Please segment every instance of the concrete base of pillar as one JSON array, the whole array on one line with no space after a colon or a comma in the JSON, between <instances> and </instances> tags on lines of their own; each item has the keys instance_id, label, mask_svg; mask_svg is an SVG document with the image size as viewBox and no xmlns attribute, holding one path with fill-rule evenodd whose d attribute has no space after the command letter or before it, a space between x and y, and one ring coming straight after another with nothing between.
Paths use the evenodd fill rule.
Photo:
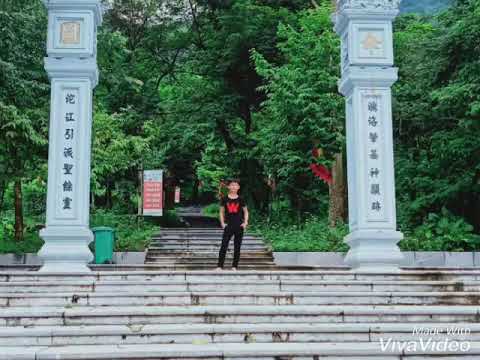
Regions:
<instances>
[{"instance_id":1,"label":"concrete base of pillar","mask_svg":"<svg viewBox=\"0 0 480 360\"><path fill-rule=\"evenodd\" d=\"M344 260L346 264L350 266L352 270L371 271L399 270L399 267L403 260L403 256L397 244L403 237L402 232L387 230L357 230L347 235L343 240L351 247Z\"/></svg>"},{"instance_id":2,"label":"concrete base of pillar","mask_svg":"<svg viewBox=\"0 0 480 360\"><path fill-rule=\"evenodd\" d=\"M40 237L46 242L38 254L43 261L44 265L40 268L39 272L90 272L91 270L87 265L93 260L93 256L88 246L93 239L93 234L90 229L82 227L72 227L50 226L40 231Z\"/></svg>"}]
</instances>

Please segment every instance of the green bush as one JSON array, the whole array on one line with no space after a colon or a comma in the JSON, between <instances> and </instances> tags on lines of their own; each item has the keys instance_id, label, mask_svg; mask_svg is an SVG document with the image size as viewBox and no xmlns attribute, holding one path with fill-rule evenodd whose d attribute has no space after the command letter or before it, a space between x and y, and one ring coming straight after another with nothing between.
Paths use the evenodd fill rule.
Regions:
<instances>
[{"instance_id":1,"label":"green bush","mask_svg":"<svg viewBox=\"0 0 480 360\"><path fill-rule=\"evenodd\" d=\"M401 241L399 245L403 251L475 251L480 249L480 236L473 233L473 226L467 223L463 218L455 216L443 208L440 214L430 213L425 220L423 224L411 231L405 231L405 239Z\"/></svg>"},{"instance_id":2,"label":"green bush","mask_svg":"<svg viewBox=\"0 0 480 360\"><path fill-rule=\"evenodd\" d=\"M98 210L92 214L90 219L91 223L91 227L105 226L113 228L115 231L115 251L144 251L148 246L152 236L160 228L155 223L155 218L151 218L134 215L119 215L102 210Z\"/></svg>"},{"instance_id":3,"label":"green bush","mask_svg":"<svg viewBox=\"0 0 480 360\"><path fill-rule=\"evenodd\" d=\"M206 206L202 208L202 214L206 216L215 217L213 218L218 218L219 216L220 205L216 203L212 203L212 204Z\"/></svg>"},{"instance_id":4,"label":"green bush","mask_svg":"<svg viewBox=\"0 0 480 360\"><path fill-rule=\"evenodd\" d=\"M43 217L24 217L24 240L20 242L15 241L14 236L14 211L5 211L0 218L0 254L11 253L21 254L22 253L35 253L42 247L43 241L39 236L38 232L41 227L41 225L44 221Z\"/></svg>"},{"instance_id":5,"label":"green bush","mask_svg":"<svg viewBox=\"0 0 480 360\"><path fill-rule=\"evenodd\" d=\"M185 227L185 224L182 222L175 209L170 209L163 212L163 216L161 217L156 218L158 222L159 225L163 227Z\"/></svg>"},{"instance_id":6,"label":"green bush","mask_svg":"<svg viewBox=\"0 0 480 360\"><path fill-rule=\"evenodd\" d=\"M343 243L343 238L348 232L347 225L340 225L334 228L329 228L327 220L318 216L310 216L302 225L281 225L273 223L267 224L261 221L255 221L251 231L260 234L271 247L273 251L280 252L316 252L339 251L348 251L347 245Z\"/></svg>"}]
</instances>

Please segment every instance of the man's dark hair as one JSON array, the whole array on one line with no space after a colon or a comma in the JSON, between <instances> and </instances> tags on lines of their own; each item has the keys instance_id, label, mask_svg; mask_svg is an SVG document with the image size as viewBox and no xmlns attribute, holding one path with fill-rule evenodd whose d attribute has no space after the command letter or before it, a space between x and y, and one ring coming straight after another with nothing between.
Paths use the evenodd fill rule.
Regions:
<instances>
[{"instance_id":1,"label":"man's dark hair","mask_svg":"<svg viewBox=\"0 0 480 360\"><path fill-rule=\"evenodd\" d=\"M228 180L227 178L226 184L229 185L232 183L234 183L234 182L240 185L240 180L237 178L229 178Z\"/></svg>"}]
</instances>

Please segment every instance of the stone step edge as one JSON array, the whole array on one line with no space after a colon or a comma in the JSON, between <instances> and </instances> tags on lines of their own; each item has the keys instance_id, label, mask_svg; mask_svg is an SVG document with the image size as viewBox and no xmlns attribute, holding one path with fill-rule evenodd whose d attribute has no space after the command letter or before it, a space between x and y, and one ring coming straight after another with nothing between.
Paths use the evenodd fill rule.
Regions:
<instances>
[{"instance_id":1,"label":"stone step edge","mask_svg":"<svg viewBox=\"0 0 480 360\"><path fill-rule=\"evenodd\" d=\"M480 332L480 324L476 323L461 324L457 323L421 323L409 324L387 323L350 323L333 323L329 324L321 323L316 324L296 323L279 323L257 324L242 323L226 324L203 324L195 323L186 327L182 324L162 324L100 325L67 325L30 327L26 328L22 326L0 327L0 338L14 338L20 336L36 336L40 337L55 336L70 336L77 335L81 336L106 335L121 335L160 334L188 334L233 333L291 332L302 333L364 333L406 333L413 334L414 330L418 328L418 335L425 335L446 334L447 330L452 331L457 331L468 328L471 334Z\"/></svg>"},{"instance_id":2,"label":"stone step edge","mask_svg":"<svg viewBox=\"0 0 480 360\"><path fill-rule=\"evenodd\" d=\"M89 306L67 307L51 306L53 307L0 308L0 319L27 317L31 318L60 317L65 318L76 317L141 316L181 316L185 315L194 316L217 316L248 315L252 316L267 315L293 316L298 315L326 315L345 316L370 315L374 316L381 315L470 315L480 317L480 307L460 305L459 306L427 305L420 306L416 305L185 305L183 306L161 306L157 307L141 306L124 306L120 308L116 306Z\"/></svg>"},{"instance_id":3,"label":"stone step edge","mask_svg":"<svg viewBox=\"0 0 480 360\"><path fill-rule=\"evenodd\" d=\"M457 268L434 267L414 268L403 267L398 270L384 270L377 271L371 270L357 270L351 269L347 266L305 266L309 269L298 269L299 266L279 266L274 270L240 269L234 273L216 273L212 270L147 270L107 270L113 267L128 268L136 269L142 267L150 269L154 269L156 265L132 264L102 265L98 264L88 264L92 269L91 273L77 272L41 273L36 271L41 265L11 264L13 265L0 265L0 279L4 276L8 277L17 275L22 276L28 275L46 277L53 276L57 277L66 276L82 276L97 277L105 275L164 275L199 275L203 274L224 275L267 275L276 276L284 274L289 275L309 274L320 275L344 275L355 276L359 275L376 276L374 277L387 275L404 276L418 275L427 276L444 276L453 277L456 275L471 275L480 276L480 268L476 267L469 267L461 269Z\"/></svg>"},{"instance_id":4,"label":"stone step edge","mask_svg":"<svg viewBox=\"0 0 480 360\"><path fill-rule=\"evenodd\" d=\"M464 280L460 281L452 280L378 280L374 279L356 280L346 279L348 280L336 279L325 280L285 279L195 279L155 280L142 279L122 280L101 280L96 279L92 280L70 280L58 282L58 280L36 281L6 281L0 282L0 287L11 286L53 286L76 285L94 286L105 285L109 286L114 285L128 286L135 285L181 285L185 284L192 285L213 285L232 284L236 285L240 284L247 285L325 285L391 285L395 286L414 285L450 285L460 287L474 285L480 286L480 280Z\"/></svg>"},{"instance_id":5,"label":"stone step edge","mask_svg":"<svg viewBox=\"0 0 480 360\"><path fill-rule=\"evenodd\" d=\"M146 257L151 258L175 261L179 262L186 261L218 261L218 256L201 256L193 254L191 255L174 256L163 253L148 253ZM241 255L239 260L243 260L243 263L250 261L256 261L254 262L262 261L273 262L273 258L267 255L265 256L243 256ZM233 256L227 255L224 260L232 260Z\"/></svg>"},{"instance_id":6,"label":"stone step edge","mask_svg":"<svg viewBox=\"0 0 480 360\"><path fill-rule=\"evenodd\" d=\"M384 359L396 355L400 359L404 359L408 355L433 355L438 356L444 354L456 355L460 354L471 356L480 354L480 342L470 342L468 353L457 350L440 351L436 349L430 349L422 350L418 345L415 351L394 349L386 352L381 349L380 343L353 343L275 343L275 347L270 343L256 343L240 344L236 343L200 344L171 344L159 345L151 344L129 345L93 345L46 347L32 347L28 349L21 347L9 347L0 355L0 359L34 360L96 360L117 358L120 353L122 359L131 359L140 360L164 358L173 358L204 359L209 357L224 358L240 358L240 359L270 356L274 357L283 356L340 356L378 356Z\"/></svg>"},{"instance_id":7,"label":"stone step edge","mask_svg":"<svg viewBox=\"0 0 480 360\"><path fill-rule=\"evenodd\" d=\"M476 270L461 270L457 269L447 270L440 268L421 270L389 270L383 271L361 270L353 270L334 267L335 268L325 267L317 270L285 270L283 269L274 271L268 270L239 270L235 272L223 272L219 273L209 270L199 270L177 271L164 270L156 271L152 270L144 271L102 271L94 270L90 273L80 272L66 272L44 273L33 271L23 271L19 270L11 271L4 271L0 272L0 276L21 276L56 277L69 276L90 277L109 276L113 275L118 276L131 275L135 276L140 275L203 275L205 274L218 276L219 275L226 276L235 275L233 276L244 275L262 275L260 276L271 275L275 276L284 275L322 275L346 275L351 276L366 275L375 277L388 275L403 276L419 275L426 276L443 276L466 275L480 275L480 269ZM133 264L129 266L138 266ZM128 266L127 264L121 266Z\"/></svg>"},{"instance_id":8,"label":"stone step edge","mask_svg":"<svg viewBox=\"0 0 480 360\"><path fill-rule=\"evenodd\" d=\"M218 292L214 291L151 291L111 292L74 292L76 291L62 292L34 293L17 293L13 292L9 293L0 293L0 298L16 298L20 297L25 298L71 298L75 296L82 298L88 297L91 298L105 297L124 298L131 297L135 298L140 297L174 297L187 296L210 297L243 297L247 296L252 297L318 297L326 298L331 297L363 297L367 298L374 297L433 297L480 297L480 292L476 291L456 292L442 292L418 291L420 292L402 291L395 292L389 291L381 291L373 293L367 293L363 291L331 291L327 292L311 291L293 291L256 291L252 292L246 291L222 291ZM0 307L0 309L7 307Z\"/></svg>"},{"instance_id":9,"label":"stone step edge","mask_svg":"<svg viewBox=\"0 0 480 360\"><path fill-rule=\"evenodd\" d=\"M161 251L154 251L156 252L149 251L146 256L162 257L172 259L193 259L204 260L202 259L212 260L210 259L217 260L218 258L218 254L214 253L210 255L200 254L190 253L192 254L184 254L180 255L180 254L173 256L168 254ZM266 254L241 254L239 259L273 259L273 257ZM234 254L226 254L226 258L232 258Z\"/></svg>"},{"instance_id":10,"label":"stone step edge","mask_svg":"<svg viewBox=\"0 0 480 360\"><path fill-rule=\"evenodd\" d=\"M160 236L156 236L150 237L151 241L179 240L184 241L201 241L216 240L221 241L223 237L223 232L218 233L204 234L180 234L182 235L176 234L165 234ZM253 241L266 242L263 237L249 235L247 234L242 237L243 241ZM233 240L233 234L230 239Z\"/></svg>"},{"instance_id":11,"label":"stone step edge","mask_svg":"<svg viewBox=\"0 0 480 360\"><path fill-rule=\"evenodd\" d=\"M172 240L195 241L214 240L220 240L224 237L222 231L217 233L203 234L166 234L159 236L153 236L149 238L153 241L162 241L167 239ZM243 235L242 239L251 241L251 240L255 241L259 241L263 242L264 240L262 237L250 235L246 234L248 235ZM233 239L233 236L230 238Z\"/></svg>"},{"instance_id":12,"label":"stone step edge","mask_svg":"<svg viewBox=\"0 0 480 360\"><path fill-rule=\"evenodd\" d=\"M208 265L217 264L218 259L213 257L208 258L190 257L177 257L161 255L147 255L146 260L155 261L160 264L174 264L197 265ZM253 257L246 258L240 257L241 265L249 265L262 264L275 265L272 259L266 258L251 258ZM233 257L225 257L225 261L231 262Z\"/></svg>"},{"instance_id":13,"label":"stone step edge","mask_svg":"<svg viewBox=\"0 0 480 360\"><path fill-rule=\"evenodd\" d=\"M188 245L182 244L166 244L164 245L155 247L156 250L185 250L189 249L196 250L208 250L212 251L215 250L220 249L220 244L203 245L201 244L192 245L192 244ZM253 245L245 244L247 245L242 245L242 249L250 251L258 250L263 251L268 251L268 248L262 245ZM233 245L232 248L233 250Z\"/></svg>"},{"instance_id":14,"label":"stone step edge","mask_svg":"<svg viewBox=\"0 0 480 360\"><path fill-rule=\"evenodd\" d=\"M177 259L165 258L153 256L149 256L145 259L147 263L154 263L163 265L168 266L168 265L175 266L189 266L193 267L196 266L200 266L204 267L207 266L212 267L216 267L218 261L217 259L205 260L187 259L189 258L181 259ZM241 266L275 266L275 263L273 261L266 259L250 260L252 259L243 259ZM226 266L230 266L233 258L225 258Z\"/></svg>"}]
</instances>

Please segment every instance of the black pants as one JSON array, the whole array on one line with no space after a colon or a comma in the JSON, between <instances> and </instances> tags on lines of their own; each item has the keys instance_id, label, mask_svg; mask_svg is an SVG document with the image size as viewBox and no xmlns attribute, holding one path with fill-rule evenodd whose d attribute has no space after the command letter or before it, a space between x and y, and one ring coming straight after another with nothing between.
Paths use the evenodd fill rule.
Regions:
<instances>
[{"instance_id":1,"label":"black pants","mask_svg":"<svg viewBox=\"0 0 480 360\"><path fill-rule=\"evenodd\" d=\"M222 242L219 254L218 267L223 268L226 254L231 237L234 236L234 251L233 262L232 267L238 267L240 256L240 250L243 237L244 230L241 226L237 225L227 225L224 230L223 235Z\"/></svg>"}]
</instances>

